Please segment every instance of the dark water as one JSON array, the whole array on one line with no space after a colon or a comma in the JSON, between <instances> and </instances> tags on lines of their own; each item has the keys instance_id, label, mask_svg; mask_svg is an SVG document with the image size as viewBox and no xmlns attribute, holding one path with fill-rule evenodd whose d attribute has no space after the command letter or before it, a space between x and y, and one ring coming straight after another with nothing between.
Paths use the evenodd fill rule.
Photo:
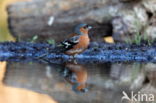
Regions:
<instances>
[{"instance_id":1,"label":"dark water","mask_svg":"<svg viewBox=\"0 0 156 103\"><path fill-rule=\"evenodd\" d=\"M74 62L59 64L49 64L49 65L37 63L33 63L10 63L7 68L6 75L4 81L5 84L13 87L24 88L41 93L47 94L59 102L57 103L129 103L126 99L122 102L120 101L123 96L123 92L127 93L128 96L130 96L132 91L138 94L138 91L149 92L156 93L155 88L155 79L156 64L148 63L149 64L131 63L116 63L110 64L112 63L94 64L78 64ZM147 85L152 87L146 89Z\"/></svg>"}]
</instances>

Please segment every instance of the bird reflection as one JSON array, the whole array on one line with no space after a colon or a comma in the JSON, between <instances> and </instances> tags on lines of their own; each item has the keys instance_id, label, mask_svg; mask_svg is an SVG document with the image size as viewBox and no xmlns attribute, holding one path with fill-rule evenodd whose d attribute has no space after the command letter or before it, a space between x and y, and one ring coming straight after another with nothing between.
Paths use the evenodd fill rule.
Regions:
<instances>
[{"instance_id":1,"label":"bird reflection","mask_svg":"<svg viewBox=\"0 0 156 103\"><path fill-rule=\"evenodd\" d=\"M72 85L72 90L76 92L77 93L84 93L88 91L87 87L87 83L86 83L88 76L88 74L86 68L82 65L72 62L68 63L66 63L65 66L64 70L61 72L61 74L65 79L67 81Z\"/></svg>"}]
</instances>

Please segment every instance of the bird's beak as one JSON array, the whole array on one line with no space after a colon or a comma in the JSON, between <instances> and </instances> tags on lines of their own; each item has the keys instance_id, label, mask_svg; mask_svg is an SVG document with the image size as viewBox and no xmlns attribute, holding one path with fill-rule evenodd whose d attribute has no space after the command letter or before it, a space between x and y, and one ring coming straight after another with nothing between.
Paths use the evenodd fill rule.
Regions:
<instances>
[{"instance_id":1,"label":"bird's beak","mask_svg":"<svg viewBox=\"0 0 156 103\"><path fill-rule=\"evenodd\" d=\"M89 91L87 88L83 88L81 91L81 92L85 93Z\"/></svg>"},{"instance_id":2,"label":"bird's beak","mask_svg":"<svg viewBox=\"0 0 156 103\"><path fill-rule=\"evenodd\" d=\"M92 29L92 26L88 26L88 30Z\"/></svg>"}]
</instances>

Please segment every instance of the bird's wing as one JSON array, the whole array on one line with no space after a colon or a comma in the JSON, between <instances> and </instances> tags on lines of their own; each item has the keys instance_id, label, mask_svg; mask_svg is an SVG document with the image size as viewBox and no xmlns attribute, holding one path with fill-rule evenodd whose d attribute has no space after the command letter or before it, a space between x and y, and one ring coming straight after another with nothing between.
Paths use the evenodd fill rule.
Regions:
<instances>
[{"instance_id":1,"label":"bird's wing","mask_svg":"<svg viewBox=\"0 0 156 103\"><path fill-rule=\"evenodd\" d=\"M78 36L74 36L66 40L61 43L64 47L67 51L68 50L72 48L73 48L73 46L77 44L79 42L79 38L81 37Z\"/></svg>"}]
</instances>

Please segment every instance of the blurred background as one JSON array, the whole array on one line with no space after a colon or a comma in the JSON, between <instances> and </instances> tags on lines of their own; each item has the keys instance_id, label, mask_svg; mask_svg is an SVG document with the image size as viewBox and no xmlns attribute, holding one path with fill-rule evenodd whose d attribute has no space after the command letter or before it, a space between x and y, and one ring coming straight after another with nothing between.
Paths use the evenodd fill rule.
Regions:
<instances>
[{"instance_id":1,"label":"blurred background","mask_svg":"<svg viewBox=\"0 0 156 103\"><path fill-rule=\"evenodd\" d=\"M5 62L0 62L0 103L56 103L56 101L46 95L44 95L30 91L24 89L20 89L9 87L3 84L2 81L5 74L6 68L7 63ZM7 41L15 41L15 39L11 34L8 28L8 21L7 6L10 4L22 1L29 1L27 0L1 0L0 3L0 14L1 12L0 21L0 42Z\"/></svg>"},{"instance_id":2,"label":"blurred background","mask_svg":"<svg viewBox=\"0 0 156 103\"><path fill-rule=\"evenodd\" d=\"M92 25L93 29L89 33L92 42L96 42L119 43L119 42L131 44L139 44L144 43L151 45L155 41L156 35L156 0L84 0L65 0L67 1L59 0L0 0L0 42L7 41L18 41L37 42L55 44L63 40L68 37L68 34L72 33L75 26L80 23L86 23ZM151 93L156 96L156 63L114 63L92 64L78 64L74 63L52 64L48 65L46 64L34 63L0 62L0 102L3 103L71 103L121 103L121 99L123 95L122 92L124 91L130 95L131 91L145 93ZM122 103L132 103L129 101L124 101ZM141 102L134 102L137 103L143 103Z\"/></svg>"},{"instance_id":3,"label":"blurred background","mask_svg":"<svg viewBox=\"0 0 156 103\"><path fill-rule=\"evenodd\" d=\"M14 40L14 39L11 35L8 29L8 20L7 22L8 15L6 9L8 5L14 2L21 1L19 0L1 0L0 3L0 10L1 14L0 19L1 23L0 24L0 41L4 41L8 40L12 41L10 40Z\"/></svg>"}]
</instances>

